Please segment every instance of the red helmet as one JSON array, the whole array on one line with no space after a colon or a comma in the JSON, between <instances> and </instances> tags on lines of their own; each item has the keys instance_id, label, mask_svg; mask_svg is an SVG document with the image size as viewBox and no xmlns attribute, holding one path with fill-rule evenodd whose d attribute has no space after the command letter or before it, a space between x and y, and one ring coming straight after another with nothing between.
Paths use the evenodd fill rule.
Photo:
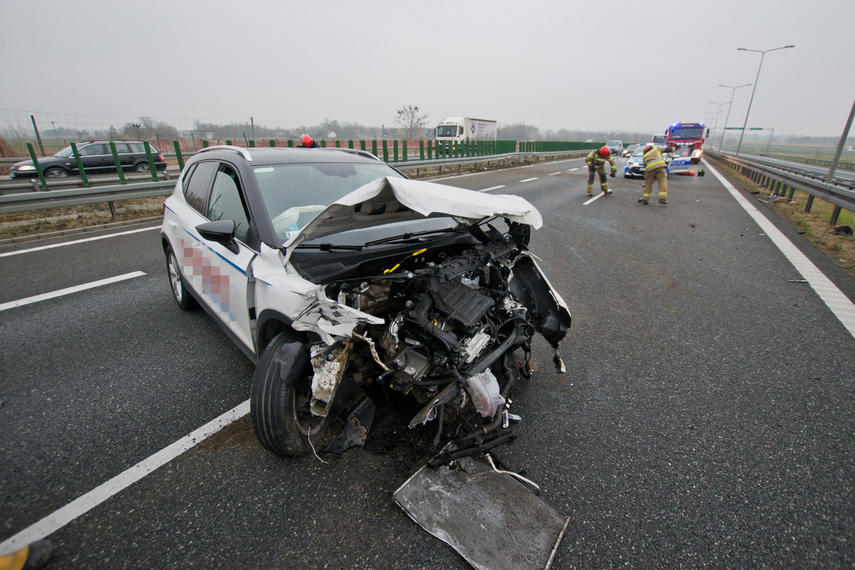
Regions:
<instances>
[{"instance_id":1,"label":"red helmet","mask_svg":"<svg viewBox=\"0 0 855 570\"><path fill-rule=\"evenodd\" d=\"M647 145L644 149L644 151L643 151L645 154L650 151L650 150L654 148L653 145Z\"/></svg>"},{"instance_id":2,"label":"red helmet","mask_svg":"<svg viewBox=\"0 0 855 570\"><path fill-rule=\"evenodd\" d=\"M307 147L311 147L314 143L313 139L308 135L304 135L302 138L301 142L301 146Z\"/></svg>"},{"instance_id":3,"label":"red helmet","mask_svg":"<svg viewBox=\"0 0 855 570\"><path fill-rule=\"evenodd\" d=\"M609 156L610 155L610 151L608 147L604 146L599 149L599 153L601 157L605 158Z\"/></svg>"}]
</instances>

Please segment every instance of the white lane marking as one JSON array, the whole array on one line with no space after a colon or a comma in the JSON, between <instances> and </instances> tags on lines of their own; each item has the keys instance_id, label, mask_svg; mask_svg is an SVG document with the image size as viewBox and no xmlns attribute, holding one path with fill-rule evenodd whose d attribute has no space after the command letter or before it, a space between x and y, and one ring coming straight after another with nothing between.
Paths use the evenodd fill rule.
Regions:
<instances>
[{"instance_id":1,"label":"white lane marking","mask_svg":"<svg viewBox=\"0 0 855 570\"><path fill-rule=\"evenodd\" d=\"M505 185L499 185L497 186L496 186L480 190L478 191L482 192L486 192L500 189L505 188Z\"/></svg>"},{"instance_id":2,"label":"white lane marking","mask_svg":"<svg viewBox=\"0 0 855 570\"><path fill-rule=\"evenodd\" d=\"M523 183L533 181L539 179L536 177L531 178L525 179L520 181L520 183Z\"/></svg>"},{"instance_id":3,"label":"white lane marking","mask_svg":"<svg viewBox=\"0 0 855 570\"><path fill-rule=\"evenodd\" d=\"M587 206L601 197L605 195L602 191L600 193L594 196L590 199L583 203L584 206Z\"/></svg>"},{"instance_id":4,"label":"white lane marking","mask_svg":"<svg viewBox=\"0 0 855 570\"><path fill-rule=\"evenodd\" d=\"M563 173L561 172L555 172L548 175L551 176L555 176L560 175Z\"/></svg>"},{"instance_id":5,"label":"white lane marking","mask_svg":"<svg viewBox=\"0 0 855 570\"><path fill-rule=\"evenodd\" d=\"M128 487L224 428L249 413L250 403L248 399L242 403L149 457L83 495L36 523L19 532L0 544L0 555L14 551L32 542L46 537Z\"/></svg>"},{"instance_id":6,"label":"white lane marking","mask_svg":"<svg viewBox=\"0 0 855 570\"><path fill-rule=\"evenodd\" d=\"M0 304L0 312L14 308L63 296L78 292L103 286L146 275L147 274L141 271L137 271L121 275L54 291L18 300Z\"/></svg>"},{"instance_id":7,"label":"white lane marking","mask_svg":"<svg viewBox=\"0 0 855 570\"><path fill-rule=\"evenodd\" d=\"M731 184L705 160L705 165L717 178L744 209L762 229L766 235L810 285L832 312L840 321L853 337L855 337L855 304L802 253L798 248Z\"/></svg>"},{"instance_id":8,"label":"white lane marking","mask_svg":"<svg viewBox=\"0 0 855 570\"><path fill-rule=\"evenodd\" d=\"M36 247L22 250L0 253L0 257L5 257L46 250L50 249L106 239L133 234L141 232L160 229L161 225L133 230L106 235L88 238L72 241L50 245Z\"/></svg>"},{"instance_id":9,"label":"white lane marking","mask_svg":"<svg viewBox=\"0 0 855 570\"><path fill-rule=\"evenodd\" d=\"M478 176L494 172L495 171L480 171L482 172L477 172L461 174L432 178L428 179L433 182L473 176ZM525 165L521 166L515 166L502 170L507 171L523 168L529 168L536 165ZM550 164L557 164L563 162L570 162L574 160L582 160L580 159L567 159L565 160L556 161ZM570 169L572 170L577 170L580 168Z\"/></svg>"},{"instance_id":10,"label":"white lane marking","mask_svg":"<svg viewBox=\"0 0 855 570\"><path fill-rule=\"evenodd\" d=\"M580 170L580 168L578 167L574 168L572 168L567 170L567 172L571 172Z\"/></svg>"}]
</instances>

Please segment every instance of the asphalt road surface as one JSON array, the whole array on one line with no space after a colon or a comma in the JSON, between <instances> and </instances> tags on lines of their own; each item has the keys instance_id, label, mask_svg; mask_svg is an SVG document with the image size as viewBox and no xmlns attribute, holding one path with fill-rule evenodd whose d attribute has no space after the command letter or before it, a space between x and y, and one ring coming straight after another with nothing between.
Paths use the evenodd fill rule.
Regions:
<instances>
[{"instance_id":1,"label":"asphalt road surface","mask_svg":"<svg viewBox=\"0 0 855 570\"><path fill-rule=\"evenodd\" d=\"M524 196L541 210L545 223L531 243L552 283L568 303L575 320L561 350L568 373L556 374L546 342L535 344L532 379L516 391L513 411L524 417L514 442L499 452L506 463L543 487L541 497L570 518L569 530L556 555L554 568L659 567L853 567L855 554L855 338L846 325L855 282L748 194L746 200L780 228L781 236L760 226L706 166L707 176L671 177L668 206L639 204L641 180L609 179L615 193L590 200L584 191L587 173L580 159L446 179L446 184ZM392 494L426 452L434 428L406 429L413 411L381 404L366 447L284 461L260 448L245 413L253 367L204 312L182 313L171 298L156 226L0 246L0 540L6 547L47 534L56 547L50 568L469 568L455 551L417 526L392 502ZM778 247L791 241L839 290L845 301L829 304ZM212 427L206 440L196 430L232 410L232 414ZM478 524L476 511L453 513Z\"/></svg>"}]
</instances>

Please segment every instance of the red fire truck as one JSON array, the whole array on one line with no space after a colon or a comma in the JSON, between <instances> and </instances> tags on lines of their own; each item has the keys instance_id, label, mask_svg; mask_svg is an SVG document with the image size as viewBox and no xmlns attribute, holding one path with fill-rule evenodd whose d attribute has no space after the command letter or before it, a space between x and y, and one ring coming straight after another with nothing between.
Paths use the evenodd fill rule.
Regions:
<instances>
[{"instance_id":1,"label":"red fire truck","mask_svg":"<svg viewBox=\"0 0 855 570\"><path fill-rule=\"evenodd\" d=\"M677 122L671 124L666 131L667 146L679 147L687 147L693 151L701 151L706 138L709 132L704 123L685 123ZM692 163L699 162L701 152L692 153ZM697 159L694 155L697 154Z\"/></svg>"}]
</instances>

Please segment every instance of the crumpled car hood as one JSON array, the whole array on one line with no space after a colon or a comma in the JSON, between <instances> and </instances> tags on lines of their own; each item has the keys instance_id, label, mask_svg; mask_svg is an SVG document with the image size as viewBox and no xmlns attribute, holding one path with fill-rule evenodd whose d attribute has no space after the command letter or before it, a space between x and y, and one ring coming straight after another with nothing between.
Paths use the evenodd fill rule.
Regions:
<instances>
[{"instance_id":1,"label":"crumpled car hood","mask_svg":"<svg viewBox=\"0 0 855 570\"><path fill-rule=\"evenodd\" d=\"M476 220L495 215L530 225L535 229L541 227L543 220L538 210L524 198L513 195L495 195L429 182L398 178L382 177L357 189L329 206L283 245L289 248L305 241L345 231L376 225L448 215Z\"/></svg>"}]
</instances>

